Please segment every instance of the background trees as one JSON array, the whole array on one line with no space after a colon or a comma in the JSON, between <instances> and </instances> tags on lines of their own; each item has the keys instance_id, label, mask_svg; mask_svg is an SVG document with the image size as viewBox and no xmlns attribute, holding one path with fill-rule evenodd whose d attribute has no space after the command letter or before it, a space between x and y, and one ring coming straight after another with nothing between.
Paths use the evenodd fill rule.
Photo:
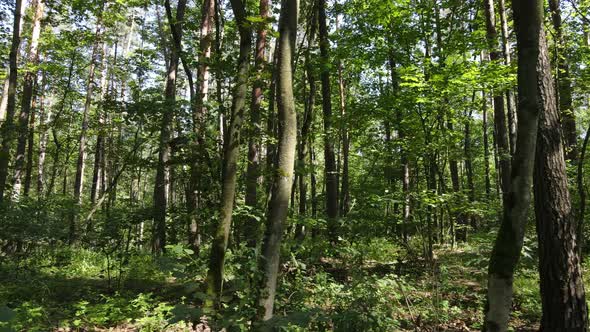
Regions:
<instances>
[{"instance_id":1,"label":"background trees","mask_svg":"<svg viewBox=\"0 0 590 332\"><path fill-rule=\"evenodd\" d=\"M52 281L75 277L61 270L95 256L85 277L104 280L104 287L80 287L131 302L151 313L157 300L171 304L156 324L166 320L244 329L255 323L262 327L298 325L311 330L391 330L438 327L453 330L460 323L478 329L485 314L485 328L503 330L510 324L532 325L537 319L545 329L587 324L582 277L586 182L588 163L582 158L588 117L588 30L590 3L578 0L566 3L529 1L386 0L184 1L105 0L100 2L19 0L1 4L0 55L3 90L0 106L0 277L15 283L38 275ZM82 304L82 295L73 303L50 304L73 309L57 319L69 327L115 326L123 318L97 323L86 310L107 302ZM138 300L137 293L149 294L145 281L136 293L132 282L147 279L158 282L153 299ZM28 299L9 301L13 294L0 292L0 303L21 314ZM35 271L24 278L14 277L23 265ZM524 319L510 323L510 309L515 307ZM534 217L538 239L525 225ZM18 316L19 330L35 329ZM536 214L530 212L533 189Z\"/></svg>"}]
</instances>

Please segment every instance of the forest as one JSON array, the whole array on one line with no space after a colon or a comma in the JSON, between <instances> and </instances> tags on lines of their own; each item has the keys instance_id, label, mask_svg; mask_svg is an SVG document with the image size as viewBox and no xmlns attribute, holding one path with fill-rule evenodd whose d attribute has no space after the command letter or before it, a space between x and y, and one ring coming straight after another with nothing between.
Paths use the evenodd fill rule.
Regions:
<instances>
[{"instance_id":1,"label":"forest","mask_svg":"<svg viewBox=\"0 0 590 332\"><path fill-rule=\"evenodd\" d=\"M584 277L590 276L590 229L589 220L590 157L586 157L590 127L590 0L0 0L0 331L556 331L586 331L590 330Z\"/></svg>"}]
</instances>

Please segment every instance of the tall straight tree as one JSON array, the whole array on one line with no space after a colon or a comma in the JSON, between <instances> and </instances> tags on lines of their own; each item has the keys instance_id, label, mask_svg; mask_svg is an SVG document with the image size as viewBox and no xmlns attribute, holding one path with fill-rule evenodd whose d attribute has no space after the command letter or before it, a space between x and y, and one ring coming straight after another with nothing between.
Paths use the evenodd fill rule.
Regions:
<instances>
[{"instance_id":1,"label":"tall straight tree","mask_svg":"<svg viewBox=\"0 0 590 332\"><path fill-rule=\"evenodd\" d=\"M27 61L30 67L25 71L24 76L23 92L21 102L21 109L18 118L18 124L17 129L18 133L16 154L15 159L13 184L12 195L12 200L18 200L21 193L22 182L25 169L25 161L26 145L29 134L29 118L31 111L31 107L34 87L37 80L37 71L36 69L39 57L38 47L41 28L41 21L44 9L44 4L42 0L33 0L32 5L33 14L32 29Z\"/></svg>"},{"instance_id":2,"label":"tall straight tree","mask_svg":"<svg viewBox=\"0 0 590 332\"><path fill-rule=\"evenodd\" d=\"M172 133L172 125L176 103L176 84L178 68L180 60L180 51L174 42L170 52L166 83L164 94L165 102L160 127L160 134L158 160L154 190L154 232L152 242L152 251L157 254L163 252L166 244L166 217L169 193L169 164L171 152L170 141ZM179 0L178 3L174 22L169 22L171 29L176 29L175 33L181 36L182 24L186 7L186 0ZM169 0L167 0L167 6L170 7Z\"/></svg>"},{"instance_id":3,"label":"tall straight tree","mask_svg":"<svg viewBox=\"0 0 590 332\"><path fill-rule=\"evenodd\" d=\"M265 61L265 56L267 29L267 21L269 13L269 0L260 0L259 13L261 22L257 29L257 37L255 55L255 68L257 77L254 82L251 95L250 116L250 125L251 127L248 146L248 160L246 176L246 186L245 205L255 208L258 206L258 182L260 170L260 149L261 127L261 107L263 92L264 80L262 76L262 72ZM254 218L250 218L246 221L245 234L247 243L250 247L254 247L256 242L258 226L257 222Z\"/></svg>"},{"instance_id":4,"label":"tall straight tree","mask_svg":"<svg viewBox=\"0 0 590 332\"><path fill-rule=\"evenodd\" d=\"M209 78L209 62L211 58L211 53L213 34L213 21L215 14L215 0L204 0L202 6L199 48L199 65L197 71L198 90L196 93L196 99L193 112L193 130L196 137L196 142L200 151L204 151L206 149L204 140L206 128L206 119L208 110L205 104L208 100ZM187 196L187 212L189 216L189 244L195 252L199 250L200 246L200 234L196 211L198 203L199 179L203 175L199 171L197 160L193 160L191 167L191 176L189 186L189 192Z\"/></svg>"},{"instance_id":5,"label":"tall straight tree","mask_svg":"<svg viewBox=\"0 0 590 332\"><path fill-rule=\"evenodd\" d=\"M14 118L16 110L16 94L18 69L17 64L17 60L20 43L21 20L22 0L16 0L15 5L13 25L13 30L9 58L9 85L7 93L7 107L5 120L2 124L0 131L2 142L2 146L0 152L0 203L3 202L6 183L8 175L11 145L14 137Z\"/></svg>"},{"instance_id":6,"label":"tall straight tree","mask_svg":"<svg viewBox=\"0 0 590 332\"><path fill-rule=\"evenodd\" d=\"M328 231L332 240L336 238L336 230L338 215L338 175L336 163L334 147L335 137L333 130L333 120L331 96L330 61L329 50L330 46L328 37L328 33L326 9L326 0L318 0L319 39L320 47L320 55L322 63L321 77L322 95L322 103L324 127L324 151L325 173L326 199L326 211L328 219Z\"/></svg>"},{"instance_id":7,"label":"tall straight tree","mask_svg":"<svg viewBox=\"0 0 590 332\"><path fill-rule=\"evenodd\" d=\"M540 64L537 84L542 104L539 120L539 129L537 139L534 181L535 211L539 250L539 268L542 308L541 331L588 331L588 315L579 252L576 241L576 221L569 194L560 116L557 106L550 64L547 57ZM540 39L541 47L546 48L546 40Z\"/></svg>"},{"instance_id":8,"label":"tall straight tree","mask_svg":"<svg viewBox=\"0 0 590 332\"><path fill-rule=\"evenodd\" d=\"M245 4L242 0L230 0L231 5L239 31L240 41L240 47L237 68L237 75L234 88L229 127L224 144L220 217L214 234L206 282L208 299L206 303L206 308L213 309L219 302L222 290L225 258L231 227L233 208L236 188L239 151L239 137L244 116L247 91L250 56L252 45L252 39Z\"/></svg>"},{"instance_id":9,"label":"tall straight tree","mask_svg":"<svg viewBox=\"0 0 590 332\"><path fill-rule=\"evenodd\" d=\"M311 54L311 50L315 42L317 29L317 18L316 1L312 1L309 5L310 7L308 20L309 31L307 41L307 47L305 51L305 75L309 88L306 98L304 115L302 120L300 140L298 141L297 156L297 169L302 172L298 177L299 201L299 215L304 217L307 213L307 189L306 172L302 171L306 169L306 158L309 153L308 142L312 126L316 95L317 91L316 78L312 62ZM300 240L304 238L306 230L302 224L298 223L296 227L296 238Z\"/></svg>"},{"instance_id":10,"label":"tall straight tree","mask_svg":"<svg viewBox=\"0 0 590 332\"><path fill-rule=\"evenodd\" d=\"M507 331L512 302L514 271L519 260L524 238L524 233L530 205L539 117L542 105L541 91L537 82L541 82L539 68L548 63L548 58L543 28L543 0L519 0L512 3L517 42L518 62L518 119L517 142L510 181L511 181L510 191L503 207L503 215L497 237L495 241L489 264L487 299L485 314L484 331Z\"/></svg>"},{"instance_id":11,"label":"tall straight tree","mask_svg":"<svg viewBox=\"0 0 590 332\"><path fill-rule=\"evenodd\" d=\"M294 173L295 152L297 143L297 124L295 102L293 94L293 70L292 65L297 32L298 0L282 0L279 24L278 56L277 67L277 94L279 125L278 155L275 163L273 187L267 213L266 228L263 244L261 262L262 281L259 293L259 319L265 321L272 318L275 298L280 256L280 248L283 230L283 224L286 220Z\"/></svg>"},{"instance_id":12,"label":"tall straight tree","mask_svg":"<svg viewBox=\"0 0 590 332\"><path fill-rule=\"evenodd\" d=\"M576 120L572 103L572 86L568 58L566 52L566 46L563 31L560 4L560 0L549 0L549 5L555 36L555 50L557 57L557 96L559 111L561 115L561 123L563 134L565 141L565 152L568 160L573 161L577 161L577 139Z\"/></svg>"},{"instance_id":13,"label":"tall straight tree","mask_svg":"<svg viewBox=\"0 0 590 332\"><path fill-rule=\"evenodd\" d=\"M512 156L515 153L517 120L515 107L514 92L511 88L506 91L506 100L508 119L508 126L510 146L510 152ZM502 47L505 63L508 67L511 63L511 51L509 39L509 35L507 18L505 4L504 0L498 0L500 21L501 25Z\"/></svg>"},{"instance_id":14,"label":"tall straight tree","mask_svg":"<svg viewBox=\"0 0 590 332\"><path fill-rule=\"evenodd\" d=\"M506 117L505 113L503 93L496 88L493 93L495 139L499 158L499 171L501 188L503 195L503 202L505 205L510 188L510 172L511 164L509 140L506 123ZM486 33L488 44L490 51L490 61L495 62L501 60L497 38L496 20L493 0L484 0L484 9L486 21Z\"/></svg>"},{"instance_id":15,"label":"tall straight tree","mask_svg":"<svg viewBox=\"0 0 590 332\"><path fill-rule=\"evenodd\" d=\"M100 51L103 40L103 14L106 1L103 1L98 13L97 18L95 34L88 74L88 79L86 89L86 93L83 113L82 117L81 130L79 138L78 153L74 187L74 200L79 207L82 203L82 195L86 155L87 153L86 148L89 123L89 115L92 103L95 84L94 82L96 69L100 55ZM77 212L74 211L70 219L69 232L69 242L70 244L76 241L76 234Z\"/></svg>"}]
</instances>

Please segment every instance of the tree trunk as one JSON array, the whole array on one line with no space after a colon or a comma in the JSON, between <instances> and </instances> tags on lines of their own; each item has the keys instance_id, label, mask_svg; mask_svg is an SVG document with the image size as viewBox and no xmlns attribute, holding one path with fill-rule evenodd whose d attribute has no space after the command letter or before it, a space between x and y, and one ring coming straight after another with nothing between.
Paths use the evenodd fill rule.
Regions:
<instances>
[{"instance_id":1,"label":"tree trunk","mask_svg":"<svg viewBox=\"0 0 590 332\"><path fill-rule=\"evenodd\" d=\"M196 93L196 99L193 112L193 130L196 136L196 142L198 146L198 151L206 151L205 141L206 131L207 130L206 121L208 110L204 103L208 100L209 80L209 64L211 57L213 21L215 14L215 0L208 0L203 1L201 18L199 50L199 65L197 71L198 90ZM198 205L200 198L200 187L199 182L202 175L197 164L198 160L195 158L191 166L191 175L187 197L187 212L189 216L189 244L195 253L199 251L201 243L200 229L197 214Z\"/></svg>"},{"instance_id":2,"label":"tree trunk","mask_svg":"<svg viewBox=\"0 0 590 332\"><path fill-rule=\"evenodd\" d=\"M487 104L487 98L484 92L482 90L482 113L483 135L484 157L485 187L486 199L490 200L491 192L491 185L490 172L489 155L490 157L489 148L488 127Z\"/></svg>"},{"instance_id":3,"label":"tree trunk","mask_svg":"<svg viewBox=\"0 0 590 332\"><path fill-rule=\"evenodd\" d=\"M467 188L468 196L470 204L474 204L476 200L475 193L474 175L473 168L473 156L471 142L471 128L472 114L470 111L465 121L464 136L464 150L465 166L467 181ZM476 217L472 214L468 216L470 225L474 231L477 230ZM473 99L475 99L475 93L474 91Z\"/></svg>"},{"instance_id":4,"label":"tree trunk","mask_svg":"<svg viewBox=\"0 0 590 332\"><path fill-rule=\"evenodd\" d=\"M244 116L248 84L249 64L252 45L252 39L244 3L240 0L231 0L231 4L239 30L240 40L240 49L237 67L238 67L231 112L229 131L226 135L226 140L224 146L222 181L222 190L220 214L220 219L216 227L213 240L207 276L207 289L208 299L205 305L207 309L213 309L218 306L222 290L225 253L227 248L231 225L237 178L237 166L239 154L239 137Z\"/></svg>"},{"instance_id":5,"label":"tree trunk","mask_svg":"<svg viewBox=\"0 0 590 332\"><path fill-rule=\"evenodd\" d=\"M333 119L331 97L330 68L329 46L326 9L326 0L318 0L319 37L320 47L320 55L322 62L321 78L322 92L322 101L324 128L324 150L325 172L326 198L326 209L328 220L328 232L332 242L337 238L338 208L338 176L336 166L334 147Z\"/></svg>"},{"instance_id":6,"label":"tree trunk","mask_svg":"<svg viewBox=\"0 0 590 332\"><path fill-rule=\"evenodd\" d=\"M47 147L48 140L49 134L47 126L51 117L51 107L45 109L44 98L44 84L41 89L40 101L39 132L39 149L38 154L37 177L37 195L39 198L43 197L45 188L45 163Z\"/></svg>"},{"instance_id":7,"label":"tree trunk","mask_svg":"<svg viewBox=\"0 0 590 332\"><path fill-rule=\"evenodd\" d=\"M18 70L17 60L20 43L21 20L22 0L16 0L15 5L13 27L13 32L9 56L9 86L7 96L7 103L6 118L1 127L0 132L2 139L2 146L0 152L0 203L3 202L6 183L8 175L8 171L12 141L14 137L13 127L14 125L14 118L16 107L17 70Z\"/></svg>"},{"instance_id":8,"label":"tree trunk","mask_svg":"<svg viewBox=\"0 0 590 332\"><path fill-rule=\"evenodd\" d=\"M514 156L516 144L516 134L517 122L514 95L512 88L506 91L506 101L508 117L508 126L509 134L510 152ZM501 24L503 52L505 63L508 67L511 63L511 55L510 44L508 38L508 25L504 0L499 0L499 11Z\"/></svg>"},{"instance_id":9,"label":"tree trunk","mask_svg":"<svg viewBox=\"0 0 590 332\"><path fill-rule=\"evenodd\" d=\"M541 104L536 149L534 179L535 212L539 250L539 268L542 308L541 331L563 331L567 330L588 331L588 315L576 236L576 221L570 198L561 128L549 61L545 51L547 47L544 37L540 42L544 58L538 67L538 78L537 83Z\"/></svg>"},{"instance_id":10,"label":"tree trunk","mask_svg":"<svg viewBox=\"0 0 590 332\"><path fill-rule=\"evenodd\" d=\"M315 9L315 1L310 11L309 23L308 45L305 54L305 70L306 80L309 85L309 90L306 101L305 108L301 130L301 134L297 151L297 169L300 173L298 177L299 183L299 216L304 217L307 213L307 185L306 176L308 172L306 165L306 159L309 152L308 144L310 131L312 127L313 117L315 105L315 99L317 91L316 80L314 73L311 57L311 52L316 36L317 11ZM298 224L296 229L295 236L298 240L302 240L305 236L306 230L302 224Z\"/></svg>"},{"instance_id":11,"label":"tree trunk","mask_svg":"<svg viewBox=\"0 0 590 332\"><path fill-rule=\"evenodd\" d=\"M565 144L565 149L566 159L575 162L577 159L577 135L575 114L572 103L572 88L569 69L569 65L567 56L565 39L563 34L560 4L560 0L549 0L549 4L553 26L555 31L555 37L557 61L557 76L556 80L558 105L561 118L561 123Z\"/></svg>"},{"instance_id":12,"label":"tree trunk","mask_svg":"<svg viewBox=\"0 0 590 332\"><path fill-rule=\"evenodd\" d=\"M502 193L503 204L507 203L507 196L510 190L510 179L511 157L506 122L506 117L504 109L504 101L503 94L499 91L493 91L494 120L495 132L495 138L499 163L499 169L500 185ZM486 33L488 44L490 51L490 61L495 62L500 60L500 55L498 50L497 35L495 20L496 20L493 0L484 0L484 9L486 21Z\"/></svg>"},{"instance_id":13,"label":"tree trunk","mask_svg":"<svg viewBox=\"0 0 590 332\"><path fill-rule=\"evenodd\" d=\"M543 15L543 2L539 0L513 1L513 10L517 40L518 62L518 117L517 144L511 176L511 184L500 227L491 255L488 272L488 285L484 327L485 331L507 331L512 300L514 272L520 256L531 197L530 193L532 182L539 115L541 103L541 92L538 88L539 76L538 70L548 63L546 46L539 41L544 40L544 33L542 29Z\"/></svg>"},{"instance_id":14,"label":"tree trunk","mask_svg":"<svg viewBox=\"0 0 590 332\"><path fill-rule=\"evenodd\" d=\"M449 166L450 172L453 191L456 195L460 194L461 188L458 166L458 160L452 155L456 153L454 152L455 146L453 145L450 152L449 159ZM458 241L463 241L463 242L467 240L467 228L466 221L462 212L456 212L454 217L458 226L456 237ZM451 134L454 130L452 121L448 119L447 122L447 128Z\"/></svg>"},{"instance_id":15,"label":"tree trunk","mask_svg":"<svg viewBox=\"0 0 590 332\"><path fill-rule=\"evenodd\" d=\"M102 35L103 31L102 22L102 9L98 16L96 26L95 39L92 52L89 70L85 102L81 127L81 131L79 139L79 146L74 188L74 199L79 208L82 203L82 195L86 153L86 148L87 134L89 122L89 114L93 97L95 72L99 56L99 49L102 42ZM76 242L76 236L77 211L74 211L70 219L69 234L69 244Z\"/></svg>"},{"instance_id":16,"label":"tree trunk","mask_svg":"<svg viewBox=\"0 0 590 332\"><path fill-rule=\"evenodd\" d=\"M154 190L154 230L152 241L152 253L159 254L165 250L166 242L166 217L170 191L169 184L170 184L169 163L171 154L170 139L171 141L173 119L176 106L176 83L178 68L180 60L180 51L174 44L170 51L169 64L167 72L167 77L164 95L165 99L165 104L160 125L160 135L158 160ZM172 27L180 34L182 30L182 23L184 19L186 0L178 1L176 14L174 22L169 22L170 26Z\"/></svg>"},{"instance_id":17,"label":"tree trunk","mask_svg":"<svg viewBox=\"0 0 590 332\"><path fill-rule=\"evenodd\" d=\"M248 146L248 161L246 175L246 187L245 204L255 209L258 207L258 194L257 196L260 174L260 150L261 128L261 116L260 112L263 95L264 81L262 77L262 72L264 68L267 29L266 28L269 11L269 0L261 0L259 12L260 18L264 23L260 23L257 32L257 38L255 54L255 64L256 78L252 89L250 111L250 132ZM259 225L255 218L247 218L244 230L244 235L247 239L246 242L249 247L255 247L258 236Z\"/></svg>"},{"instance_id":18,"label":"tree trunk","mask_svg":"<svg viewBox=\"0 0 590 332\"><path fill-rule=\"evenodd\" d=\"M104 189L102 178L106 170L103 166L103 162L105 158L105 133L106 129L105 125L106 111L103 106L102 108L97 109L98 117L98 130L95 149L95 156L92 180L91 193L91 204L94 206L98 197L100 196L100 192ZM107 68L107 44L103 43L101 59L102 59L101 66L102 71L101 76L101 82L100 86L101 90L101 100L104 104L105 99Z\"/></svg>"},{"instance_id":19,"label":"tree trunk","mask_svg":"<svg viewBox=\"0 0 590 332\"><path fill-rule=\"evenodd\" d=\"M28 132L27 138L26 149L26 160L24 180L23 196L28 197L29 195L32 178L32 171L34 160L33 156L34 146L35 128L35 124L36 118L35 113L37 109L35 97L33 97L31 104L31 109L28 126L27 132Z\"/></svg>"},{"instance_id":20,"label":"tree trunk","mask_svg":"<svg viewBox=\"0 0 590 332\"><path fill-rule=\"evenodd\" d=\"M283 0L281 6L281 13L279 23L279 45L277 68L277 90L280 130L278 146L278 156L275 169L272 193L268 208L267 225L263 245L261 261L261 269L263 276L259 296L259 319L265 321L272 318L279 266L281 241L284 223L286 219L289 205L289 198L292 186L297 135L297 126L295 102L293 94L292 62L295 51L295 43L297 32L298 0Z\"/></svg>"}]
</instances>

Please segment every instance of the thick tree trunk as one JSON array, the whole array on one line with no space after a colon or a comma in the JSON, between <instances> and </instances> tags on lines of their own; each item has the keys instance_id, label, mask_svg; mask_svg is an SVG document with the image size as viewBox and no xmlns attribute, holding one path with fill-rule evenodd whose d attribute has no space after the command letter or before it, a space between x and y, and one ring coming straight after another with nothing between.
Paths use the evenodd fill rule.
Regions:
<instances>
[{"instance_id":1,"label":"thick tree trunk","mask_svg":"<svg viewBox=\"0 0 590 332\"><path fill-rule=\"evenodd\" d=\"M269 0L260 0L259 16L262 21L257 30L257 37L255 55L255 64L256 78L252 89L250 109L250 127L248 147L248 161L246 175L246 187L245 204L255 209L259 206L258 190L260 175L260 157L261 121L261 105L263 96L264 80L262 76L262 72L265 64L265 54L267 30L266 23L269 13ZM246 242L249 247L255 247L258 236L259 225L255 218L247 218L244 230L244 235L246 238Z\"/></svg>"},{"instance_id":2,"label":"thick tree trunk","mask_svg":"<svg viewBox=\"0 0 590 332\"><path fill-rule=\"evenodd\" d=\"M507 132L506 119L503 94L499 91L493 91L494 120L495 134L495 139L498 152L500 185L502 193L503 204L507 204L507 196L510 190L510 179L511 159L508 134ZM486 32L488 44L490 51L490 60L493 62L500 60L499 47L497 41L497 34L495 20L496 20L493 0L484 0L484 9L486 21Z\"/></svg>"},{"instance_id":3,"label":"thick tree trunk","mask_svg":"<svg viewBox=\"0 0 590 332\"><path fill-rule=\"evenodd\" d=\"M174 44L171 48L167 73L166 85L164 94L165 100L165 104L160 125L160 135L158 160L154 190L154 223L152 243L152 253L159 254L165 250L166 242L166 217L169 199L170 189L170 183L169 164L171 153L170 141L172 134L172 126L176 104L176 84L178 68L180 60L180 51ZM182 23L184 19L186 0L180 0L177 5L177 10L174 22L168 22L180 35L182 29Z\"/></svg>"},{"instance_id":4,"label":"thick tree trunk","mask_svg":"<svg viewBox=\"0 0 590 332\"><path fill-rule=\"evenodd\" d=\"M263 243L261 262L262 281L259 293L259 312L258 319L264 321L272 318L279 266L281 242L284 222L287 216L289 201L293 178L297 135L297 125L295 103L293 92L292 62L295 51L295 43L297 32L298 0L283 0L281 6L281 12L279 24L279 45L277 68L277 90L280 130L278 146L278 155L274 175L273 188L267 214L267 225Z\"/></svg>"},{"instance_id":5,"label":"thick tree trunk","mask_svg":"<svg viewBox=\"0 0 590 332\"><path fill-rule=\"evenodd\" d=\"M322 96L322 101L324 128L324 151L325 173L326 199L326 211L328 219L328 231L331 241L335 240L337 236L338 210L338 177L335 158L334 145L333 121L331 95L330 70L329 46L326 9L326 0L318 0L319 39L320 47L320 55L323 63L321 74Z\"/></svg>"},{"instance_id":6,"label":"thick tree trunk","mask_svg":"<svg viewBox=\"0 0 590 332\"><path fill-rule=\"evenodd\" d=\"M252 39L249 24L246 19L247 15L244 3L240 0L231 0L231 4L239 30L240 38L240 51L237 65L238 69L234 91L229 129L224 146L223 170L222 175L222 190L220 214L220 219L216 227L213 240L207 276L207 289L208 299L205 306L210 309L214 309L218 305L222 291L225 254L230 233L237 178L237 166L239 154L239 137L244 116L248 84L249 64L252 45Z\"/></svg>"},{"instance_id":7,"label":"thick tree trunk","mask_svg":"<svg viewBox=\"0 0 590 332\"><path fill-rule=\"evenodd\" d=\"M567 56L565 39L563 33L560 5L560 0L549 0L549 4L555 35L557 62L557 76L556 80L557 90L557 97L565 146L566 159L575 162L577 159L577 137L576 120L574 110L572 106L572 85L570 76L569 65Z\"/></svg>"},{"instance_id":8,"label":"thick tree trunk","mask_svg":"<svg viewBox=\"0 0 590 332\"><path fill-rule=\"evenodd\" d=\"M13 28L13 32L9 56L9 86L7 96L7 103L6 118L1 127L0 132L2 140L2 146L0 152L0 203L2 203L4 198L4 193L9 169L10 153L14 132L13 128L14 124L14 118L16 107L17 70L18 70L17 60L20 43L22 0L16 0L15 5Z\"/></svg>"},{"instance_id":9,"label":"thick tree trunk","mask_svg":"<svg viewBox=\"0 0 590 332\"><path fill-rule=\"evenodd\" d=\"M540 111L535 160L534 183L535 211L539 250L539 268L542 308L541 331L564 331L569 330L588 331L588 315L579 253L576 241L576 221L570 198L562 138L562 133L549 61L546 57L539 68L537 84L542 108ZM544 51L547 47L545 40L541 39L540 46Z\"/></svg>"},{"instance_id":10,"label":"thick tree trunk","mask_svg":"<svg viewBox=\"0 0 590 332\"><path fill-rule=\"evenodd\" d=\"M500 227L492 252L489 265L487 299L485 314L484 331L507 331L512 301L514 272L520 256L531 197L531 192L539 115L542 102L538 85L539 79L539 70L549 63L542 29L543 15L543 2L539 0L513 1L513 10L517 39L518 61L518 117L517 144L511 176L511 184Z\"/></svg>"}]
</instances>

